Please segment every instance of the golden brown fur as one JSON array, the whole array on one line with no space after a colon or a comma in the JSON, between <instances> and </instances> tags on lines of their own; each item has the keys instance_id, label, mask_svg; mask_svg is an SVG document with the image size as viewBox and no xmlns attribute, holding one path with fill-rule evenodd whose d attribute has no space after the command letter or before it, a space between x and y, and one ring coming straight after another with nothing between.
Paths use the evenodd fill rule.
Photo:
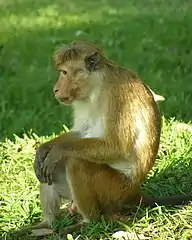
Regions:
<instances>
[{"instance_id":1,"label":"golden brown fur","mask_svg":"<svg viewBox=\"0 0 192 240\"><path fill-rule=\"evenodd\" d=\"M35 171L37 176L41 182L41 201L44 214L44 222L39 226L49 225L53 222L59 211L61 196L72 200L85 221L98 219L101 213L109 215L122 209L125 204L133 202L138 203L141 196L140 187L154 164L159 145L161 128L161 116L158 107L150 90L139 78L135 73L120 66L107 59L103 52L92 44L84 42L75 42L58 50L54 56L55 66L60 72L59 79L54 88L56 98L62 103L67 105L71 104L74 111L74 122L72 130L68 133L41 145L37 152L35 163Z\"/></svg>"}]
</instances>

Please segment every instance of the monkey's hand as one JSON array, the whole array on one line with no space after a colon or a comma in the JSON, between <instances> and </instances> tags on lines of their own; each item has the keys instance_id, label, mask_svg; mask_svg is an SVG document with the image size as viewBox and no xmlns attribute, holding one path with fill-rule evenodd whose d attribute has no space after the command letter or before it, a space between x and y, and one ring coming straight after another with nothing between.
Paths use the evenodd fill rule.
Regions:
<instances>
[{"instance_id":1,"label":"monkey's hand","mask_svg":"<svg viewBox=\"0 0 192 240\"><path fill-rule=\"evenodd\" d=\"M41 183L44 183L44 180L48 178L46 177L45 179L44 175L44 172L47 172L49 168L50 171L56 164L56 162L60 160L61 151L59 151L63 148L60 145L64 143L68 143L80 137L80 136L79 132L74 131L70 131L70 132L65 133L55 138L50 141L44 143L40 145L36 152L35 160L34 163L34 167L35 173L37 177ZM45 160L46 158L46 165L44 165ZM46 171L45 168L48 168Z\"/></svg>"},{"instance_id":2,"label":"monkey's hand","mask_svg":"<svg viewBox=\"0 0 192 240\"><path fill-rule=\"evenodd\" d=\"M49 153L46 156L45 160L43 164L42 171L43 181L44 183L48 183L48 185L51 185L53 180L53 173L56 166L58 162L62 160L63 156L63 150L61 146L59 145L54 145L51 149Z\"/></svg>"},{"instance_id":3,"label":"monkey's hand","mask_svg":"<svg viewBox=\"0 0 192 240\"><path fill-rule=\"evenodd\" d=\"M45 182L44 181L42 173L42 171L44 164L45 159L52 147L52 145L47 142L48 143L44 143L40 145L36 152L34 164L34 169L36 176L41 183Z\"/></svg>"}]
</instances>

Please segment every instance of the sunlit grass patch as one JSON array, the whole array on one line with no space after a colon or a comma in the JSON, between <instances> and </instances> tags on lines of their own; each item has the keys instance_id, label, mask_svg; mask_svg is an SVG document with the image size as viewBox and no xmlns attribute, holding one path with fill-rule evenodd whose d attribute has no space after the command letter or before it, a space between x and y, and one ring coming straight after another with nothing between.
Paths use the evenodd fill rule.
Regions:
<instances>
[{"instance_id":1,"label":"sunlit grass patch","mask_svg":"<svg viewBox=\"0 0 192 240\"><path fill-rule=\"evenodd\" d=\"M1 233L22 228L35 222L40 221L42 217L42 213L40 208L38 183L33 170L33 164L36 145L54 137L55 135L44 137L38 137L36 134L30 133L21 138L16 136L14 141L7 140L0 145L1 157L1 163L0 168L1 176L0 181L1 189L1 193L0 197L1 201L1 227ZM163 129L160 148L157 162L153 170L150 174L146 183L143 187L144 191L157 196L189 193L188 191L192 189L192 170L191 163L192 159L191 142L192 132L181 129L177 131L178 122L174 121L168 121L164 120ZM127 231L130 233L143 234L154 239L179 239L185 235L189 235L192 228L192 207L189 203L189 205L177 207L157 207L152 209L146 208L131 209L127 214L127 221L124 223L101 220L90 224L82 230L81 235L86 239L97 239L100 235L100 239L111 239L112 234L118 231ZM67 226L74 222L65 209L59 221L55 223L55 230ZM50 237L50 239L59 239L59 234L54 237ZM26 233L22 233L24 237ZM11 237L8 239L16 239Z\"/></svg>"}]
</instances>

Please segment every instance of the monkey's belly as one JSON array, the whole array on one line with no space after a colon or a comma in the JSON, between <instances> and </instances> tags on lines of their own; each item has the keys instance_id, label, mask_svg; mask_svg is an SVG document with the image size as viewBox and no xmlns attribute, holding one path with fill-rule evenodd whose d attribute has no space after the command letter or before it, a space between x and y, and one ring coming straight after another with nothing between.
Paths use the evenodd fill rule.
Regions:
<instances>
[{"instance_id":1,"label":"monkey's belly","mask_svg":"<svg viewBox=\"0 0 192 240\"><path fill-rule=\"evenodd\" d=\"M133 178L133 177L135 174L135 170L136 166L134 165L136 165L133 161L129 161L132 160L134 160L130 158L130 159L131 160L126 160L128 159L117 162L119 163L110 164L109 166L112 168L117 170L122 173L129 178Z\"/></svg>"}]
</instances>

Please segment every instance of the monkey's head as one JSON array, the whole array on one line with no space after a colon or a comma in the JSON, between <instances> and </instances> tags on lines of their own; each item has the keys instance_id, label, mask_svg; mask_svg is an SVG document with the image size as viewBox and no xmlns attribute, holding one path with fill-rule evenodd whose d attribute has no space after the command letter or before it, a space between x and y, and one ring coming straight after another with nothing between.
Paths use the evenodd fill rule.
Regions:
<instances>
[{"instance_id":1,"label":"monkey's head","mask_svg":"<svg viewBox=\"0 0 192 240\"><path fill-rule=\"evenodd\" d=\"M88 100L94 88L101 83L102 79L102 75L101 73L104 66L104 60L105 58L101 50L95 46L85 42L74 42L70 44L59 49L54 56L54 60L56 68L59 72L59 78L57 82L54 87L54 93L56 98L61 102L66 105L70 105L74 100Z\"/></svg>"}]
</instances>

